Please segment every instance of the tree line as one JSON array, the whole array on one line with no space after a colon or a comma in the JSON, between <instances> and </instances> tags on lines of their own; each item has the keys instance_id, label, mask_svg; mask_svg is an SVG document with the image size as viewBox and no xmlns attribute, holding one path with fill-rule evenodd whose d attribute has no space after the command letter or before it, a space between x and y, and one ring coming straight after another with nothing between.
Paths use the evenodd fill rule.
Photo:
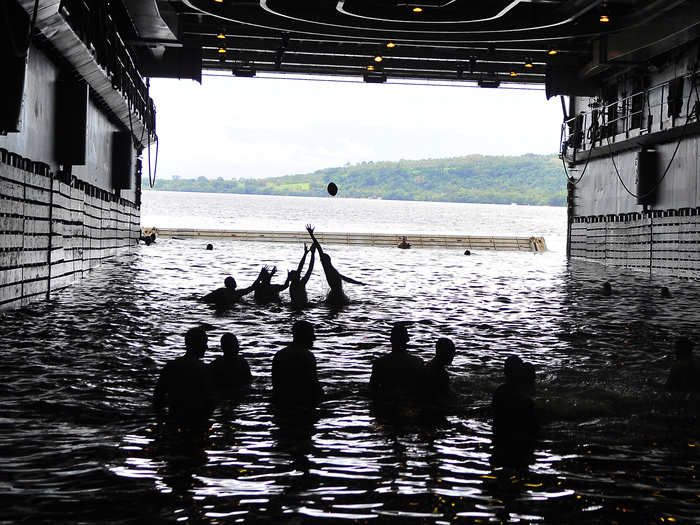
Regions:
<instances>
[{"instance_id":1,"label":"tree line","mask_svg":"<svg viewBox=\"0 0 700 525\"><path fill-rule=\"evenodd\" d=\"M339 188L338 196L362 198L404 200L543 205L564 206L566 202L566 180L557 154L544 155L526 154L519 156L496 156L474 155L443 159L401 160L397 162L365 162L320 170L310 173L260 179L246 178L229 179L200 177L191 179L175 176L171 179L157 179L154 190L169 191L305 196L325 196L328 183L333 181ZM144 181L144 188L148 190L148 181Z\"/></svg>"}]
</instances>

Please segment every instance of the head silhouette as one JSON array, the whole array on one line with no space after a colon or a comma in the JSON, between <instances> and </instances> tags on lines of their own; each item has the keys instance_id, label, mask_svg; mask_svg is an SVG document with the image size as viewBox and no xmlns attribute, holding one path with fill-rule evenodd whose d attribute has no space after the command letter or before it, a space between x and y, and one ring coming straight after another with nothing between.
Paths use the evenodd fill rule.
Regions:
<instances>
[{"instance_id":1,"label":"head silhouette","mask_svg":"<svg viewBox=\"0 0 700 525\"><path fill-rule=\"evenodd\" d=\"M196 327L188 330L185 335L186 356L198 359L204 356L207 347L208 337L204 329L200 327Z\"/></svg>"},{"instance_id":2,"label":"head silhouette","mask_svg":"<svg viewBox=\"0 0 700 525\"><path fill-rule=\"evenodd\" d=\"M234 357L238 354L239 350L239 343L237 338L234 334L230 333L225 333L220 340L220 346L224 356L229 357Z\"/></svg>"},{"instance_id":3,"label":"head silhouette","mask_svg":"<svg viewBox=\"0 0 700 525\"><path fill-rule=\"evenodd\" d=\"M328 254L324 253L320 256L321 261L325 263L330 263L331 259L331 258Z\"/></svg>"},{"instance_id":4,"label":"head silhouette","mask_svg":"<svg viewBox=\"0 0 700 525\"><path fill-rule=\"evenodd\" d=\"M295 322L292 327L293 343L307 348L311 348L315 339L314 327L310 322L301 320Z\"/></svg>"},{"instance_id":5,"label":"head silhouette","mask_svg":"<svg viewBox=\"0 0 700 525\"><path fill-rule=\"evenodd\" d=\"M409 341L409 337L407 329L404 323L395 323L392 327L390 339L393 352L401 352L406 350L407 345Z\"/></svg>"},{"instance_id":6,"label":"head silhouette","mask_svg":"<svg viewBox=\"0 0 700 525\"><path fill-rule=\"evenodd\" d=\"M612 293L612 286L610 282L608 281L607 281L603 284L602 289L602 293L605 295L611 295Z\"/></svg>"},{"instance_id":7,"label":"head silhouette","mask_svg":"<svg viewBox=\"0 0 700 525\"><path fill-rule=\"evenodd\" d=\"M293 270L289 272L289 277L290 281L298 281L299 279L299 272L295 271L297 270Z\"/></svg>"},{"instance_id":8,"label":"head silhouette","mask_svg":"<svg viewBox=\"0 0 700 525\"><path fill-rule=\"evenodd\" d=\"M213 245L211 244L207 244L206 249L207 250L213 250Z\"/></svg>"},{"instance_id":9,"label":"head silhouette","mask_svg":"<svg viewBox=\"0 0 700 525\"><path fill-rule=\"evenodd\" d=\"M235 280L232 276L229 276L224 280L224 284L226 288L231 290L235 290L237 286L237 284Z\"/></svg>"},{"instance_id":10,"label":"head silhouette","mask_svg":"<svg viewBox=\"0 0 700 525\"><path fill-rule=\"evenodd\" d=\"M523 362L520 357L516 356L509 356L506 360L504 364L504 374L507 382L512 382L516 381L520 369L523 365Z\"/></svg>"},{"instance_id":11,"label":"head silhouette","mask_svg":"<svg viewBox=\"0 0 700 525\"><path fill-rule=\"evenodd\" d=\"M447 338L439 338L436 343L436 356L437 360L445 366L447 366L451 364L453 360L456 353L455 346L451 340Z\"/></svg>"}]
</instances>

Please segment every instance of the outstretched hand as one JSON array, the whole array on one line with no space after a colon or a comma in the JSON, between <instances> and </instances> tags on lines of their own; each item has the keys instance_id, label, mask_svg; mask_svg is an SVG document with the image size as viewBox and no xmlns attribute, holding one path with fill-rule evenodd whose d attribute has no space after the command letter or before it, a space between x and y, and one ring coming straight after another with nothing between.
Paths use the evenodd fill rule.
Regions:
<instances>
[{"instance_id":1,"label":"outstretched hand","mask_svg":"<svg viewBox=\"0 0 700 525\"><path fill-rule=\"evenodd\" d=\"M311 224L307 224L306 227L307 232L313 237L314 229Z\"/></svg>"}]
</instances>

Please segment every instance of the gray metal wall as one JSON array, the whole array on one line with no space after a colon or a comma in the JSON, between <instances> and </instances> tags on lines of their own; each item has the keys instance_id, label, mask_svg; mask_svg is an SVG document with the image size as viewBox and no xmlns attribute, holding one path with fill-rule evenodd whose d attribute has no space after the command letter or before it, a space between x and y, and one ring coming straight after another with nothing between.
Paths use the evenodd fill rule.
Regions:
<instances>
[{"instance_id":1,"label":"gray metal wall","mask_svg":"<svg viewBox=\"0 0 700 525\"><path fill-rule=\"evenodd\" d=\"M0 309L14 308L33 300L47 298L50 294L67 286L106 258L132 250L140 234L140 212L136 202L136 181L132 180L132 190L113 190L112 148L113 132L121 129L91 94L88 109L86 166L73 166L70 178L57 177L59 167L55 151L56 89L59 67L40 49L32 48L26 76L21 132L0 136L0 147L11 153L0 158ZM36 163L48 164L48 169L40 169ZM136 154L131 147L131 158Z\"/></svg>"}]
</instances>

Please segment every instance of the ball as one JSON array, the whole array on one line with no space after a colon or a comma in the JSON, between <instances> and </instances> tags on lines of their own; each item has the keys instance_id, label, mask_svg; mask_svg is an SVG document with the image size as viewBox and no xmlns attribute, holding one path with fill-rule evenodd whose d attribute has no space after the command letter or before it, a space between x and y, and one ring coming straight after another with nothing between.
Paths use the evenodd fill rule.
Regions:
<instances>
[{"instance_id":1,"label":"ball","mask_svg":"<svg viewBox=\"0 0 700 525\"><path fill-rule=\"evenodd\" d=\"M338 188L336 184L332 182L330 182L327 187L327 191L331 196L335 196L337 194L338 190Z\"/></svg>"}]
</instances>

